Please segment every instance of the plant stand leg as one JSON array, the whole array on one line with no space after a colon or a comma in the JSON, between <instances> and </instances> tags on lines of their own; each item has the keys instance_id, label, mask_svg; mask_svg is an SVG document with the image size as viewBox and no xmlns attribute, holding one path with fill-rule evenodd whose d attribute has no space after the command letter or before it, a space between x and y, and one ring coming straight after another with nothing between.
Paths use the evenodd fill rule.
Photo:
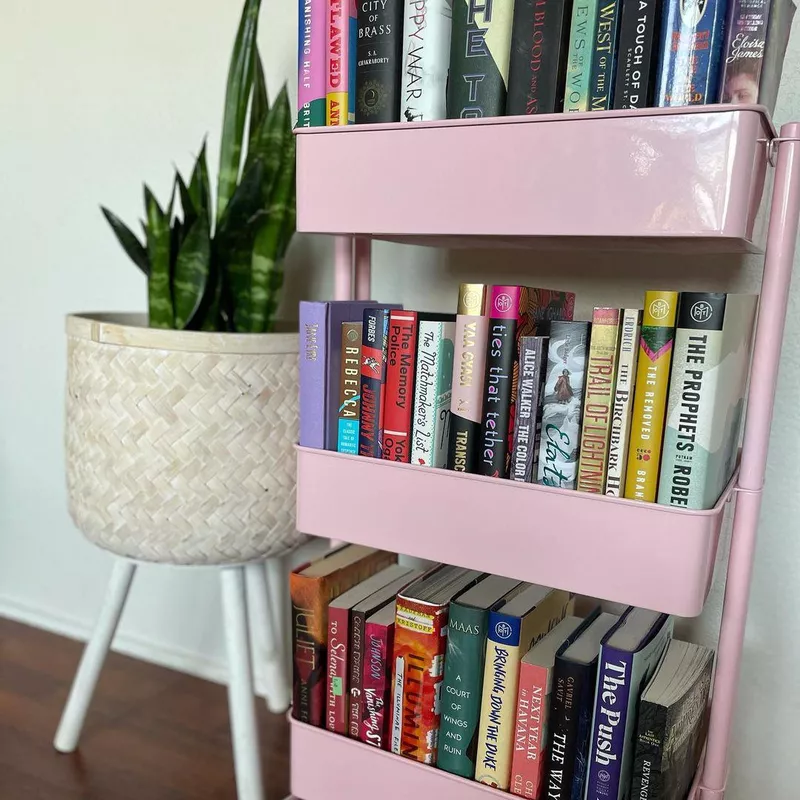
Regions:
<instances>
[{"instance_id":1,"label":"plant stand leg","mask_svg":"<svg viewBox=\"0 0 800 800\"><path fill-rule=\"evenodd\" d=\"M133 562L119 558L115 563L101 611L92 634L86 645L65 706L54 740L55 749L63 753L72 753L76 749L89 707L105 660L121 616L136 568Z\"/></svg>"},{"instance_id":2,"label":"plant stand leg","mask_svg":"<svg viewBox=\"0 0 800 800\"><path fill-rule=\"evenodd\" d=\"M369 300L371 295L371 239L364 237L357 237L355 241L355 298L361 300Z\"/></svg>"},{"instance_id":3,"label":"plant stand leg","mask_svg":"<svg viewBox=\"0 0 800 800\"><path fill-rule=\"evenodd\" d=\"M238 800L264 800L250 652L245 581L245 566L221 568L221 584L225 637L229 671L228 684L229 709Z\"/></svg>"},{"instance_id":4,"label":"plant stand leg","mask_svg":"<svg viewBox=\"0 0 800 800\"><path fill-rule=\"evenodd\" d=\"M258 673L258 666L262 665L265 672L267 705L272 713L284 713L290 706L290 692L286 669L283 630L283 604L277 601L281 598L282 562L281 558L272 558L263 563L248 564L245 568L248 591L248 601L251 620L250 625L253 641L254 673Z\"/></svg>"}]
</instances>

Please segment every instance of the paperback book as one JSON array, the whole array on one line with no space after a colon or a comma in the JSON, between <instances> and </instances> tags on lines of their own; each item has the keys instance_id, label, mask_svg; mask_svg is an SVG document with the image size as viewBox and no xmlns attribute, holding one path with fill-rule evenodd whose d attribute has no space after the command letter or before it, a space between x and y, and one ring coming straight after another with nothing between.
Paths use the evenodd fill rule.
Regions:
<instances>
[{"instance_id":1,"label":"paperback book","mask_svg":"<svg viewBox=\"0 0 800 800\"><path fill-rule=\"evenodd\" d=\"M411 435L413 411L417 341L418 313L411 311L393 310L390 315L388 331L387 356L386 395L384 419L383 459L409 463L411 454Z\"/></svg>"},{"instance_id":2,"label":"paperback book","mask_svg":"<svg viewBox=\"0 0 800 800\"><path fill-rule=\"evenodd\" d=\"M349 121L348 91L349 87L349 68L350 64L349 49L351 45L355 46L355 39L351 39L350 34L349 0L327 0L328 19L326 49L326 125L331 126L347 125Z\"/></svg>"},{"instance_id":3,"label":"paperback book","mask_svg":"<svg viewBox=\"0 0 800 800\"><path fill-rule=\"evenodd\" d=\"M391 701L394 631L396 611L396 602L392 601L376 612L366 620L365 631L365 653L362 682L363 688L363 711L359 733L359 740L382 750L389 750L389 712Z\"/></svg>"},{"instance_id":4,"label":"paperback book","mask_svg":"<svg viewBox=\"0 0 800 800\"><path fill-rule=\"evenodd\" d=\"M401 91L400 81L402 64L404 0L367 0L358 4L357 19L357 41L355 123L387 123L400 121Z\"/></svg>"},{"instance_id":5,"label":"paperback book","mask_svg":"<svg viewBox=\"0 0 800 800\"><path fill-rule=\"evenodd\" d=\"M363 322L342 323L341 366L338 416L337 452L358 455L360 424L361 394L361 346Z\"/></svg>"},{"instance_id":6,"label":"paperback book","mask_svg":"<svg viewBox=\"0 0 800 800\"><path fill-rule=\"evenodd\" d=\"M622 0L600 0L598 10L597 29L593 44L590 84L590 100L589 111L608 110L613 107L614 71L617 56L619 25L621 14Z\"/></svg>"},{"instance_id":7,"label":"paperback book","mask_svg":"<svg viewBox=\"0 0 800 800\"><path fill-rule=\"evenodd\" d=\"M538 474L538 463L540 442L542 411L542 396L546 374L548 337L526 337L520 339L519 354L519 364L518 399L514 424L511 472L510 478L520 482L532 482Z\"/></svg>"},{"instance_id":8,"label":"paperback book","mask_svg":"<svg viewBox=\"0 0 800 800\"><path fill-rule=\"evenodd\" d=\"M591 76L593 44L597 28L598 0L574 0L573 4L566 78L564 110L568 112L587 112L590 107Z\"/></svg>"},{"instance_id":9,"label":"paperback book","mask_svg":"<svg viewBox=\"0 0 800 800\"><path fill-rule=\"evenodd\" d=\"M299 0L298 51L298 115L297 126L301 128L326 126L326 67L327 15L326 0Z\"/></svg>"},{"instance_id":10,"label":"paperback book","mask_svg":"<svg viewBox=\"0 0 800 800\"><path fill-rule=\"evenodd\" d=\"M381 458L383 454L383 439L384 417L386 394L385 390L388 346L388 332L390 313L388 309L369 308L364 311L362 335L361 370L361 397L359 443L359 455L368 457Z\"/></svg>"}]
</instances>

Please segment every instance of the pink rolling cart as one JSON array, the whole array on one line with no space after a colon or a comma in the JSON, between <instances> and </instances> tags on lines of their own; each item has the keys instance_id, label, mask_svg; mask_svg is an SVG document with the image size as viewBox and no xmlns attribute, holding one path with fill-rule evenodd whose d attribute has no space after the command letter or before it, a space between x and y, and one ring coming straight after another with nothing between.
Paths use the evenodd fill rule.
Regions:
<instances>
[{"instance_id":1,"label":"pink rolling cart","mask_svg":"<svg viewBox=\"0 0 800 800\"><path fill-rule=\"evenodd\" d=\"M773 404L800 212L800 123L786 124L778 134L762 108L751 106L701 107L407 124L305 129L298 133L298 231L336 235L336 298L369 297L371 238L454 247L481 245L706 252L766 252L741 462L734 479L714 509L696 512L298 448L297 526L313 535L396 550L400 540L407 555L448 562L684 616L699 615L709 591L725 508L733 505L733 529L705 760L696 778L692 800L723 800L728 759ZM292 721L292 791L296 800L487 800L501 795L496 790L380 751L349 739ZM403 521L385 517L380 527L337 514L338 499L356 480L377 504L401 491L415 500ZM559 518L558 536L526 521ZM471 199L477 181L487 202L478 208ZM482 535L493 530L490 546Z\"/></svg>"}]
</instances>

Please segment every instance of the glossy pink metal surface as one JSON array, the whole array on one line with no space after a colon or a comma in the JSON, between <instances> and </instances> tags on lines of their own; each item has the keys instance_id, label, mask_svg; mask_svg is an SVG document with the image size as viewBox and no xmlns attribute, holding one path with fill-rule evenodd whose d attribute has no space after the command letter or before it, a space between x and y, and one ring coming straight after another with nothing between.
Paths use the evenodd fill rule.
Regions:
<instances>
[{"instance_id":1,"label":"glossy pink metal surface","mask_svg":"<svg viewBox=\"0 0 800 800\"><path fill-rule=\"evenodd\" d=\"M425 123L306 129L298 132L298 231L322 233L350 233L391 239L449 242L460 237L488 237L529 243L537 238L597 237L626 242L659 240L658 248L692 237L695 251L706 241L714 250L740 250L747 246L761 197L766 167L766 140L772 133L769 121L757 107L712 106L693 109L648 109L647 113L626 111ZM331 197L330 165L337 164L336 196Z\"/></svg>"},{"instance_id":2,"label":"glossy pink metal surface","mask_svg":"<svg viewBox=\"0 0 800 800\"><path fill-rule=\"evenodd\" d=\"M371 295L371 240L365 237L358 237L355 241L355 295L356 299L369 299Z\"/></svg>"},{"instance_id":3,"label":"glossy pink metal surface","mask_svg":"<svg viewBox=\"0 0 800 800\"><path fill-rule=\"evenodd\" d=\"M712 511L696 512L521 483L298 447L297 528L304 532L485 571L565 589L581 594L687 616L700 614L710 585L726 497ZM355 514L345 511L340 500L352 492L355 485L373 508L386 510L379 518L373 513Z\"/></svg>"}]
</instances>

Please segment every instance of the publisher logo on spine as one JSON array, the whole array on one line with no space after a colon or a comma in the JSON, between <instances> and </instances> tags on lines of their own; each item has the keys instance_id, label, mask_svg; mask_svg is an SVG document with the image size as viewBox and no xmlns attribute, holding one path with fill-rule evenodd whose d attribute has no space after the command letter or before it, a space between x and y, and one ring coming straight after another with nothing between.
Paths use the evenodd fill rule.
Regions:
<instances>
[{"instance_id":1,"label":"publisher logo on spine","mask_svg":"<svg viewBox=\"0 0 800 800\"><path fill-rule=\"evenodd\" d=\"M506 313L512 308L513 302L512 297L507 293L500 293L495 299L495 309L499 312Z\"/></svg>"},{"instance_id":2,"label":"publisher logo on spine","mask_svg":"<svg viewBox=\"0 0 800 800\"><path fill-rule=\"evenodd\" d=\"M666 318L670 311L669 303L663 299L655 299L650 306L650 314L654 319L659 320Z\"/></svg>"},{"instance_id":3,"label":"publisher logo on spine","mask_svg":"<svg viewBox=\"0 0 800 800\"><path fill-rule=\"evenodd\" d=\"M495 625L495 633L498 638L502 640L507 640L512 636L513 630L511 625L505 621L501 621Z\"/></svg>"},{"instance_id":4,"label":"publisher logo on spine","mask_svg":"<svg viewBox=\"0 0 800 800\"><path fill-rule=\"evenodd\" d=\"M691 316L694 321L700 323L707 322L712 317L713 311L711 304L706 301L697 301L692 307L690 313Z\"/></svg>"}]
</instances>

